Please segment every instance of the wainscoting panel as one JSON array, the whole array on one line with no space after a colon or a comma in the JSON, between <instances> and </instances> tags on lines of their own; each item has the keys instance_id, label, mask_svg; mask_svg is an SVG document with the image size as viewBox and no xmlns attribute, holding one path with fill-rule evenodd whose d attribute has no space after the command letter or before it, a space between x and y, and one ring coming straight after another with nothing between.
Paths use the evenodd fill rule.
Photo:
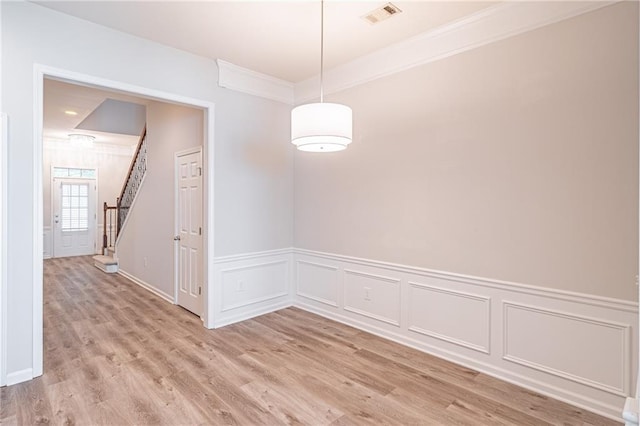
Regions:
<instances>
[{"instance_id":1,"label":"wainscoting panel","mask_svg":"<svg viewBox=\"0 0 640 426\"><path fill-rule=\"evenodd\" d=\"M630 391L630 337L631 326L593 318L513 303L504 302L504 359L528 367L626 397Z\"/></svg>"},{"instance_id":2,"label":"wainscoting panel","mask_svg":"<svg viewBox=\"0 0 640 426\"><path fill-rule=\"evenodd\" d=\"M410 331L439 339L488 354L490 353L490 327L491 319L490 298L458 291L454 291L419 283L409 282L409 322L408 327Z\"/></svg>"},{"instance_id":3,"label":"wainscoting panel","mask_svg":"<svg viewBox=\"0 0 640 426\"><path fill-rule=\"evenodd\" d=\"M400 327L400 279L353 270L344 269L344 310L381 322L387 323L396 326Z\"/></svg>"},{"instance_id":4,"label":"wainscoting panel","mask_svg":"<svg viewBox=\"0 0 640 426\"><path fill-rule=\"evenodd\" d=\"M243 320L291 305L292 296L291 273L292 266L290 249L284 249L220 258L216 258L214 262L214 275L218 284L214 290L214 326L218 327Z\"/></svg>"},{"instance_id":5,"label":"wainscoting panel","mask_svg":"<svg viewBox=\"0 0 640 426\"><path fill-rule=\"evenodd\" d=\"M287 284L288 278L288 262L285 260L277 260L268 262L258 263L246 266L224 269L221 271L222 277L222 312L224 312L288 295L288 288Z\"/></svg>"},{"instance_id":6,"label":"wainscoting panel","mask_svg":"<svg viewBox=\"0 0 640 426\"><path fill-rule=\"evenodd\" d=\"M293 302L295 306L372 333L614 419L620 420L626 397L634 392L638 361L637 344L638 304L633 302L470 276L300 249L293 249L297 273L294 285L297 289Z\"/></svg>"},{"instance_id":7,"label":"wainscoting panel","mask_svg":"<svg viewBox=\"0 0 640 426\"><path fill-rule=\"evenodd\" d=\"M296 265L296 280L297 284L296 293L297 296L316 301L332 307L338 307L339 277L339 272L337 267L332 266L320 263L315 263L302 260L297 260Z\"/></svg>"}]
</instances>

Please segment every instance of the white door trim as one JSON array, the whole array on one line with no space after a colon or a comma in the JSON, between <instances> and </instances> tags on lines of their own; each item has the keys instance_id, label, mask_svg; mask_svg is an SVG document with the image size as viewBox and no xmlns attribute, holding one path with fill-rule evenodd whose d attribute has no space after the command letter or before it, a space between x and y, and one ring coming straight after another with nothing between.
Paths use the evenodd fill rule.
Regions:
<instances>
[{"instance_id":1,"label":"white door trim","mask_svg":"<svg viewBox=\"0 0 640 426\"><path fill-rule=\"evenodd\" d=\"M6 230L7 206L6 175L7 171L6 152L8 141L8 116L4 113L0 113L0 141L1 145L0 150L0 200L1 204L0 215L0 297L0 386L7 385L7 374L6 370L7 348L6 342L7 330L7 281L6 277L7 253L7 242Z\"/></svg>"},{"instance_id":2,"label":"white door trim","mask_svg":"<svg viewBox=\"0 0 640 426\"><path fill-rule=\"evenodd\" d=\"M196 153L200 153L201 162L203 161L202 154L202 146L197 146L182 150L174 153L174 231L174 235L179 235L179 216L178 193L178 186L176 180L176 168L179 156L182 156ZM174 303L179 305L178 291L179 283L179 273L178 245L174 244ZM204 186L202 192L204 197ZM203 173L204 171L204 162L203 164ZM203 269L204 267L204 258L203 260ZM206 301L203 295L203 301ZM202 315L201 319L205 319Z\"/></svg>"},{"instance_id":3,"label":"white door trim","mask_svg":"<svg viewBox=\"0 0 640 426\"><path fill-rule=\"evenodd\" d=\"M203 265L204 286L203 293L204 298L203 317L204 327L213 328L214 320L213 297L214 279L213 270L214 248L213 237L214 213L214 194L213 175L214 153L214 103L181 95L94 76L40 64L34 64L33 99L34 108L33 133L34 138L33 173L33 234L34 238L32 255L33 269L33 296L32 300L33 312L32 378L43 374L43 193L43 154L43 94L45 77L93 86L97 86L104 89L120 91L156 100L185 105L202 109L204 113L203 170L203 196L204 214L203 233L204 239L203 248L206 261ZM1 254L5 256L6 250ZM6 208L5 202L2 209Z\"/></svg>"}]
</instances>

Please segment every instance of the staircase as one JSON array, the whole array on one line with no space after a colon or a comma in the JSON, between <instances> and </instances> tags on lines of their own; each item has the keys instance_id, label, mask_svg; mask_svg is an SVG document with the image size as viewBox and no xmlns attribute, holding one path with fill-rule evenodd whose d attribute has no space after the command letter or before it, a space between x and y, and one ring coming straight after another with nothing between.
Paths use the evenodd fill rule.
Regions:
<instances>
[{"instance_id":1,"label":"staircase","mask_svg":"<svg viewBox=\"0 0 640 426\"><path fill-rule=\"evenodd\" d=\"M141 184L146 171L147 152L146 135L146 125L141 135L120 195L117 199L115 206L110 206L105 202L103 206L103 237L102 254L93 257L95 266L107 273L114 273L118 272L118 262L116 254L116 249L118 238L125 222L126 218Z\"/></svg>"},{"instance_id":2,"label":"staircase","mask_svg":"<svg viewBox=\"0 0 640 426\"><path fill-rule=\"evenodd\" d=\"M93 257L95 266L103 271L107 273L114 273L118 272L118 262L113 256L103 255L97 255Z\"/></svg>"}]
</instances>

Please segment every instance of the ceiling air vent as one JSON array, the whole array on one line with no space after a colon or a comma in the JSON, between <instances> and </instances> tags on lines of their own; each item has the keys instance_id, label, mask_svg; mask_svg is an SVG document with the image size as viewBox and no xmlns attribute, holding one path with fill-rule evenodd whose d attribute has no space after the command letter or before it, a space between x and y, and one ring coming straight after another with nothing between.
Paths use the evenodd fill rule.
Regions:
<instances>
[{"instance_id":1,"label":"ceiling air vent","mask_svg":"<svg viewBox=\"0 0 640 426\"><path fill-rule=\"evenodd\" d=\"M372 24L378 23L393 16L402 12L399 8L391 3L388 3L372 11L366 15L361 18Z\"/></svg>"}]
</instances>

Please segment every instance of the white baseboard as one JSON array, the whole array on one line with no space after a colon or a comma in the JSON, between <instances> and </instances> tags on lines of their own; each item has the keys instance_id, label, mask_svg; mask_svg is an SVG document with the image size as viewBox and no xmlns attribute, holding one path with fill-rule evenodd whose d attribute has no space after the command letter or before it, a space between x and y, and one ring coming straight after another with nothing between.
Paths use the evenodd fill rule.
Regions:
<instances>
[{"instance_id":1,"label":"white baseboard","mask_svg":"<svg viewBox=\"0 0 640 426\"><path fill-rule=\"evenodd\" d=\"M214 323L214 328L217 328L243 321L263 315L282 309L283 309L293 306L293 301L287 298L286 300L281 301L268 305L262 306L259 308L251 310L244 310L235 315L227 316L220 320Z\"/></svg>"},{"instance_id":2,"label":"white baseboard","mask_svg":"<svg viewBox=\"0 0 640 426\"><path fill-rule=\"evenodd\" d=\"M599 414L620 421L626 397L631 395L637 373L638 355L634 342L637 335L638 305L632 302L469 276L305 250L294 249L294 306L437 356Z\"/></svg>"},{"instance_id":3,"label":"white baseboard","mask_svg":"<svg viewBox=\"0 0 640 426\"><path fill-rule=\"evenodd\" d=\"M6 381L7 386L8 386L28 381L34 378L33 373L33 368L28 368L19 371L7 374Z\"/></svg>"},{"instance_id":4,"label":"white baseboard","mask_svg":"<svg viewBox=\"0 0 640 426\"><path fill-rule=\"evenodd\" d=\"M119 274L141 287L156 295L172 304L175 304L173 296L170 295L156 288L150 284L121 269L116 272Z\"/></svg>"},{"instance_id":5,"label":"white baseboard","mask_svg":"<svg viewBox=\"0 0 640 426\"><path fill-rule=\"evenodd\" d=\"M637 398L633 398L629 397L626 400L623 412L623 418L626 426L639 426L639 402Z\"/></svg>"}]
</instances>

